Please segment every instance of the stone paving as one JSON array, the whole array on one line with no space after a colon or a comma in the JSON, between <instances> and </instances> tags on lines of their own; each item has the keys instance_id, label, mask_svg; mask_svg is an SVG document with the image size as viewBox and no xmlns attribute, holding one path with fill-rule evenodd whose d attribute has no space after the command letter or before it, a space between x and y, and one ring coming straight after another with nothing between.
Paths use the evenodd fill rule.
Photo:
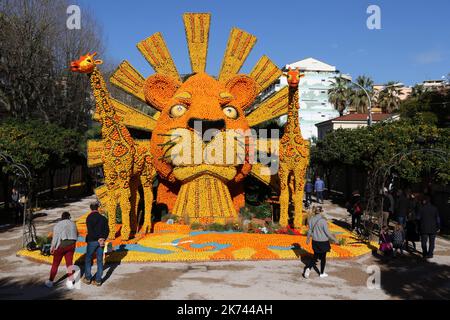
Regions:
<instances>
[{"instance_id":1,"label":"stone paving","mask_svg":"<svg viewBox=\"0 0 450 320\"><path fill-rule=\"evenodd\" d=\"M423 261L418 253L391 258L386 258L369 254L358 258L343 260L328 260L327 267L328 278L320 278L312 271L310 279L304 279L301 275L306 261L268 261L185 263L169 263L121 264L107 265L104 274L104 283L102 287L88 286L82 283L80 289L69 290L65 288L64 279L51 290L43 286L51 267L16 256L16 252L21 246L21 227L0 230L0 299L236 299L240 300L257 299L263 300L276 299L448 299L450 295L450 241L441 238L437 239L435 257L428 261ZM92 196L57 208L42 210L46 215L35 220L38 234L45 234L51 230L55 222L63 211L70 211L74 220L88 211L89 203L96 198ZM329 218L334 218L349 223L349 217L344 209L326 201L324 208ZM367 283L369 266L377 266L381 272L381 289L369 289ZM65 267L62 266L56 280L64 277Z\"/></svg>"}]
</instances>

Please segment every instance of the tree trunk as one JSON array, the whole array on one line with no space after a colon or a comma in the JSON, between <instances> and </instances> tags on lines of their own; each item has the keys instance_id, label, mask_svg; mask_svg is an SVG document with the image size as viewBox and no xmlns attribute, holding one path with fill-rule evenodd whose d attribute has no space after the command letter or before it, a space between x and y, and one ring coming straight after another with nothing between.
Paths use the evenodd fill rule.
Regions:
<instances>
[{"instance_id":1,"label":"tree trunk","mask_svg":"<svg viewBox=\"0 0 450 320\"><path fill-rule=\"evenodd\" d=\"M83 161L82 164L82 174L85 186L85 191L86 195L91 195L93 192L93 183L92 178L90 174L88 166L86 161Z\"/></svg>"},{"instance_id":2,"label":"tree trunk","mask_svg":"<svg viewBox=\"0 0 450 320\"><path fill-rule=\"evenodd\" d=\"M69 192L71 187L71 182L73 174L74 171L76 167L72 166L70 166L68 181L67 186L67 192Z\"/></svg>"},{"instance_id":3,"label":"tree trunk","mask_svg":"<svg viewBox=\"0 0 450 320\"><path fill-rule=\"evenodd\" d=\"M348 166L350 165L345 165L345 173L346 179L345 177L346 182L345 195L345 199L348 200L352 192L352 171L352 167Z\"/></svg>"},{"instance_id":4,"label":"tree trunk","mask_svg":"<svg viewBox=\"0 0 450 320\"><path fill-rule=\"evenodd\" d=\"M49 170L50 180L50 194L51 198L54 198L54 181L55 171L53 170Z\"/></svg>"},{"instance_id":5,"label":"tree trunk","mask_svg":"<svg viewBox=\"0 0 450 320\"><path fill-rule=\"evenodd\" d=\"M327 198L330 199L331 197L331 178L332 168L328 167L326 170L326 187L328 191L327 194Z\"/></svg>"}]
</instances>

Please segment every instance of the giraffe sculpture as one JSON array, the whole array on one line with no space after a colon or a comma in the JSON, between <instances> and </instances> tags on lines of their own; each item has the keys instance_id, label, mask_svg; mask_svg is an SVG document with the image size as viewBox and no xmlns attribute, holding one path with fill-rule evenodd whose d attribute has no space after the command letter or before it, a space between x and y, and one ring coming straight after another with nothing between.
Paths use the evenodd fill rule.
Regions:
<instances>
[{"instance_id":1,"label":"giraffe sculpture","mask_svg":"<svg viewBox=\"0 0 450 320\"><path fill-rule=\"evenodd\" d=\"M122 124L114 106L102 75L97 66L103 63L102 60L94 60L96 53L85 55L71 63L71 71L89 75L96 104L96 110L99 115L103 145L102 158L105 180L105 184L108 190L108 197L106 206L110 230L109 239L115 239L116 231L116 207L120 206L122 214L122 223L121 234L122 240L129 240L132 230L137 224L135 212L137 208L136 204L138 197L138 184L141 183L143 187L145 204L144 223L141 231L145 233L149 232L151 227L151 211L153 199L152 181L156 173L152 165L152 158L147 148L136 144L125 125Z\"/></svg>"},{"instance_id":2,"label":"giraffe sculpture","mask_svg":"<svg viewBox=\"0 0 450 320\"><path fill-rule=\"evenodd\" d=\"M289 68L286 74L289 88L288 103L288 116L287 123L284 129L284 133L280 141L279 160L279 173L281 193L280 196L280 226L287 226L289 216L288 212L290 200L289 189L289 185L291 181L293 186L292 191L292 198L294 205L294 228L301 228L303 220L302 212L303 208L303 200L306 169L309 163L309 142L304 140L301 133L299 122L299 96L298 87L300 79L305 75L300 73L299 68L292 70Z\"/></svg>"}]
</instances>

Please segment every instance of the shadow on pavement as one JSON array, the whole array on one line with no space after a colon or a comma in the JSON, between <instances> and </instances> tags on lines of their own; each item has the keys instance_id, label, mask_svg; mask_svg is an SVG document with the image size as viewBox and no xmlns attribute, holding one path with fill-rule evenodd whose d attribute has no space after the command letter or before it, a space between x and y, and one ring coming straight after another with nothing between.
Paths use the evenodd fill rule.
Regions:
<instances>
[{"instance_id":1,"label":"shadow on pavement","mask_svg":"<svg viewBox=\"0 0 450 320\"><path fill-rule=\"evenodd\" d=\"M31 279L23 281L15 279L11 277L0 279L0 300L32 300L36 299L41 300L45 300L49 299L53 300L64 299L68 299L67 293L68 292L64 284L56 286L52 288L47 288L44 284L43 280L39 278Z\"/></svg>"},{"instance_id":2,"label":"shadow on pavement","mask_svg":"<svg viewBox=\"0 0 450 320\"><path fill-rule=\"evenodd\" d=\"M313 259L313 255L305 250L301 248L301 246L297 243L293 243L292 245L292 249L295 254L296 254L297 258L299 258L303 264L302 275L306 269L306 267ZM317 266L313 266L314 270L318 273L316 274L320 274L320 272Z\"/></svg>"},{"instance_id":3,"label":"shadow on pavement","mask_svg":"<svg viewBox=\"0 0 450 320\"><path fill-rule=\"evenodd\" d=\"M424 260L418 252L408 255L398 255L395 257L391 257L380 256L376 251L373 255L377 264L381 267L381 288L389 295L403 299L430 299L447 300L450 296L450 266L439 264L429 260Z\"/></svg>"},{"instance_id":4,"label":"shadow on pavement","mask_svg":"<svg viewBox=\"0 0 450 320\"><path fill-rule=\"evenodd\" d=\"M1 225L0 228L0 234L3 233L10 231L13 231L11 230L17 227L19 227L22 225L18 224L12 223L6 223L8 224Z\"/></svg>"},{"instance_id":5,"label":"shadow on pavement","mask_svg":"<svg viewBox=\"0 0 450 320\"><path fill-rule=\"evenodd\" d=\"M104 275L102 279L103 283L107 282L114 272L119 265L121 265L121 261L125 258L129 251L123 243L119 248L115 250L111 253L106 253L104 261ZM83 278L85 271L85 260L86 254L81 255L74 263L80 268L81 276ZM96 261L94 258L92 266L94 271L96 267ZM114 262L109 262L113 257ZM94 278L95 273L91 274ZM66 277L62 279L64 279L68 276L64 276ZM106 275L105 273L106 270Z\"/></svg>"},{"instance_id":6,"label":"shadow on pavement","mask_svg":"<svg viewBox=\"0 0 450 320\"><path fill-rule=\"evenodd\" d=\"M109 281L108 280L119 265L121 265L121 261L125 258L128 253L128 249L125 248L125 245L120 245L119 249L115 250L112 254L114 255L114 260L117 261L117 260L120 262L108 262L108 256L106 259L106 265L105 270L107 270L105 275L103 278L103 282Z\"/></svg>"},{"instance_id":7,"label":"shadow on pavement","mask_svg":"<svg viewBox=\"0 0 450 320\"><path fill-rule=\"evenodd\" d=\"M332 221L332 223L338 226L347 230L351 230L351 224L342 220L339 220L335 218L333 218Z\"/></svg>"}]
</instances>

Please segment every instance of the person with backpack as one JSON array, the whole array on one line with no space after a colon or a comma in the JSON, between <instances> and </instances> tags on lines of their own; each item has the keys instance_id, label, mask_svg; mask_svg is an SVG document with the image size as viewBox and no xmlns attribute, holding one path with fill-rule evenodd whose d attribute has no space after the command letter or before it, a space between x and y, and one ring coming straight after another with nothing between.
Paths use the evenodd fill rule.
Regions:
<instances>
[{"instance_id":1,"label":"person with backpack","mask_svg":"<svg viewBox=\"0 0 450 320\"><path fill-rule=\"evenodd\" d=\"M361 196L358 190L356 190L352 193L352 197L349 203L349 207L348 211L350 212L352 219L352 231L356 229L359 230L360 228L361 222L361 218L363 213L361 200Z\"/></svg>"},{"instance_id":2,"label":"person with backpack","mask_svg":"<svg viewBox=\"0 0 450 320\"><path fill-rule=\"evenodd\" d=\"M312 237L313 259L306 266L304 270L303 275L305 278L309 278L311 269L314 268L321 278L329 277L325 272L326 260L326 255L331 249L330 240L337 243L336 237L329 231L328 227L328 223L326 219L322 214L322 207L320 206L313 209L314 216L309 220L309 229L307 235L307 239L306 244L308 245ZM320 271L316 266L317 260L321 261Z\"/></svg>"}]
</instances>

